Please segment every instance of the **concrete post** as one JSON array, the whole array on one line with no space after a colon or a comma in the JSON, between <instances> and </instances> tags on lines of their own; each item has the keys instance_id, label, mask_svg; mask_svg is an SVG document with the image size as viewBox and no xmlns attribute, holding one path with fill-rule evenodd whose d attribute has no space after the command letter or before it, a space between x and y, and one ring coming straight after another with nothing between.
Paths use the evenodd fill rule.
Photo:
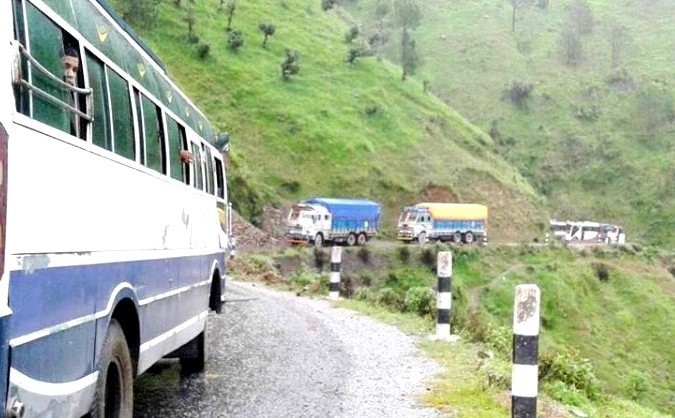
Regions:
<instances>
[{"instance_id":1,"label":"concrete post","mask_svg":"<svg viewBox=\"0 0 675 418\"><path fill-rule=\"evenodd\" d=\"M342 248L338 246L333 246L331 249L331 264L330 275L329 294L329 298L335 300L339 299L340 283L341 256Z\"/></svg>"},{"instance_id":2,"label":"concrete post","mask_svg":"<svg viewBox=\"0 0 675 418\"><path fill-rule=\"evenodd\" d=\"M515 292L513 326L514 333L513 338L512 398L512 418L537 418L538 369L538 343L540 316L540 291L537 285L530 284L516 286Z\"/></svg>"}]
</instances>

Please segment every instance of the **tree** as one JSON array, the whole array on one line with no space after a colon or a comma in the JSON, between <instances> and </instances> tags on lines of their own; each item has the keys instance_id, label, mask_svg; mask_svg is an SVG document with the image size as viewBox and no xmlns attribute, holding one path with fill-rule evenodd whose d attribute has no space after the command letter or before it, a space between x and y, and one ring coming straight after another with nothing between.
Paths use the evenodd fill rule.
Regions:
<instances>
[{"instance_id":1,"label":"tree","mask_svg":"<svg viewBox=\"0 0 675 418\"><path fill-rule=\"evenodd\" d=\"M401 43L400 48L402 72L402 76L401 81L405 81L408 75L413 75L419 61L416 48L416 44L411 35L410 31L418 27L421 21L421 12L415 0L396 0L394 4L395 10L396 21L401 30Z\"/></svg>"},{"instance_id":2,"label":"tree","mask_svg":"<svg viewBox=\"0 0 675 418\"><path fill-rule=\"evenodd\" d=\"M321 2L321 6L323 11L327 11L330 10L335 7L336 4L336 0L322 0Z\"/></svg>"},{"instance_id":3,"label":"tree","mask_svg":"<svg viewBox=\"0 0 675 418\"><path fill-rule=\"evenodd\" d=\"M273 36L275 34L276 28L273 24L265 23L260 23L259 26L260 31L263 33L264 37L262 45L264 49L265 47L266 49L266 43L267 41L269 36Z\"/></svg>"},{"instance_id":4,"label":"tree","mask_svg":"<svg viewBox=\"0 0 675 418\"><path fill-rule=\"evenodd\" d=\"M157 6L161 0L123 0L123 6L122 17L126 20L133 24L142 25L149 27L153 26L156 20L157 14Z\"/></svg>"},{"instance_id":5,"label":"tree","mask_svg":"<svg viewBox=\"0 0 675 418\"><path fill-rule=\"evenodd\" d=\"M517 11L522 8L528 7L532 5L534 1L535 0L509 0L512 6L512 32L515 32L515 28L517 15Z\"/></svg>"},{"instance_id":6,"label":"tree","mask_svg":"<svg viewBox=\"0 0 675 418\"><path fill-rule=\"evenodd\" d=\"M230 48L231 49L236 52L238 51L241 46L243 46L244 42L244 38L242 32L238 30L233 30L229 33L228 38L228 44Z\"/></svg>"},{"instance_id":7,"label":"tree","mask_svg":"<svg viewBox=\"0 0 675 418\"><path fill-rule=\"evenodd\" d=\"M419 62L419 58L417 53L415 40L410 36L408 31L404 31L403 34L401 48L401 54L402 76L401 81L405 81L408 75L412 75L414 74Z\"/></svg>"},{"instance_id":8,"label":"tree","mask_svg":"<svg viewBox=\"0 0 675 418\"><path fill-rule=\"evenodd\" d=\"M617 67L622 63L623 57L632 42L632 39L629 30L623 26L619 26L615 24L610 27L609 37L611 56L611 64L613 68Z\"/></svg>"},{"instance_id":9,"label":"tree","mask_svg":"<svg viewBox=\"0 0 675 418\"><path fill-rule=\"evenodd\" d=\"M352 43L359 35L360 31L358 27L359 26L354 25L352 26L351 26L347 33L345 35L345 43Z\"/></svg>"},{"instance_id":10,"label":"tree","mask_svg":"<svg viewBox=\"0 0 675 418\"><path fill-rule=\"evenodd\" d=\"M299 56L298 52L290 49L286 49L285 52L286 56L284 60L281 65L282 78L285 80L289 80L291 76L296 74L300 71L299 62Z\"/></svg>"},{"instance_id":11,"label":"tree","mask_svg":"<svg viewBox=\"0 0 675 418\"><path fill-rule=\"evenodd\" d=\"M236 3L233 1L229 1L226 7L227 19L227 24L226 31L230 31L231 29L231 24L236 7Z\"/></svg>"}]
</instances>

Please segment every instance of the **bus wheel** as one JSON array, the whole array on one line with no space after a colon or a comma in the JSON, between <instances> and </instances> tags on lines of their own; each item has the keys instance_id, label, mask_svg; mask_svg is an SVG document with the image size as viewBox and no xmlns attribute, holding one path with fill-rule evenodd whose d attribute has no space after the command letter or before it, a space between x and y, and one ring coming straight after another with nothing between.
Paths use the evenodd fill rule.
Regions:
<instances>
[{"instance_id":1,"label":"bus wheel","mask_svg":"<svg viewBox=\"0 0 675 418\"><path fill-rule=\"evenodd\" d=\"M346 242L348 246L354 246L356 242L356 235L353 233L349 233L349 234L347 237L347 238Z\"/></svg>"},{"instance_id":2,"label":"bus wheel","mask_svg":"<svg viewBox=\"0 0 675 418\"><path fill-rule=\"evenodd\" d=\"M452 242L457 243L461 243L462 237L460 232L455 232L452 236Z\"/></svg>"},{"instance_id":3,"label":"bus wheel","mask_svg":"<svg viewBox=\"0 0 675 418\"><path fill-rule=\"evenodd\" d=\"M317 233L314 239L314 243L315 247L322 247L323 245L323 236L321 233Z\"/></svg>"},{"instance_id":4,"label":"bus wheel","mask_svg":"<svg viewBox=\"0 0 675 418\"><path fill-rule=\"evenodd\" d=\"M465 233L464 237L464 241L466 244L470 244L474 241L474 237L472 233L472 232L469 231Z\"/></svg>"},{"instance_id":5,"label":"bus wheel","mask_svg":"<svg viewBox=\"0 0 675 418\"><path fill-rule=\"evenodd\" d=\"M133 412L133 375L131 358L124 333L117 319L112 319L102 348L98 369L99 374L96 386L94 401L90 413L91 418L127 417L131 417Z\"/></svg>"},{"instance_id":6,"label":"bus wheel","mask_svg":"<svg viewBox=\"0 0 675 418\"><path fill-rule=\"evenodd\" d=\"M192 374L199 373L203 371L205 367L207 358L207 325L205 324L204 329L200 334L186 344L182 349L180 360L181 370L181 375L186 376Z\"/></svg>"},{"instance_id":7,"label":"bus wheel","mask_svg":"<svg viewBox=\"0 0 675 418\"><path fill-rule=\"evenodd\" d=\"M365 233L360 233L357 238L357 244L361 246L365 245L367 241L367 237Z\"/></svg>"},{"instance_id":8,"label":"bus wheel","mask_svg":"<svg viewBox=\"0 0 675 418\"><path fill-rule=\"evenodd\" d=\"M420 245L424 245L427 241L427 237L425 232L421 232L418 236L418 244Z\"/></svg>"}]
</instances>

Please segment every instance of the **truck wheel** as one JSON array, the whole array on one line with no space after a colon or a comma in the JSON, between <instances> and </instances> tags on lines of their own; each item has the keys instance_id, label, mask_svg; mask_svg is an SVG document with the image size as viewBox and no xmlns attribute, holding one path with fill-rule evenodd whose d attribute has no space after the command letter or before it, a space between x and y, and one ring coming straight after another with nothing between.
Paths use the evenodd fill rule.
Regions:
<instances>
[{"instance_id":1,"label":"truck wheel","mask_svg":"<svg viewBox=\"0 0 675 418\"><path fill-rule=\"evenodd\" d=\"M356 235L353 233L349 233L346 242L348 246L354 246L356 242Z\"/></svg>"},{"instance_id":2,"label":"truck wheel","mask_svg":"<svg viewBox=\"0 0 675 418\"><path fill-rule=\"evenodd\" d=\"M452 236L452 242L459 244L462 240L462 236L460 232L455 232Z\"/></svg>"},{"instance_id":3,"label":"truck wheel","mask_svg":"<svg viewBox=\"0 0 675 418\"><path fill-rule=\"evenodd\" d=\"M473 232L469 231L465 233L464 238L464 242L467 244L471 244L474 240Z\"/></svg>"},{"instance_id":4,"label":"truck wheel","mask_svg":"<svg viewBox=\"0 0 675 418\"><path fill-rule=\"evenodd\" d=\"M314 243L315 247L322 247L323 245L324 239L323 241L323 236L321 233L317 233L314 239Z\"/></svg>"},{"instance_id":5,"label":"truck wheel","mask_svg":"<svg viewBox=\"0 0 675 418\"><path fill-rule=\"evenodd\" d=\"M120 324L116 319L112 319L109 326L102 348L98 366L99 375L96 385L94 400L89 414L93 418L122 417L131 417L133 410L133 378L132 363L127 342Z\"/></svg>"},{"instance_id":6,"label":"truck wheel","mask_svg":"<svg viewBox=\"0 0 675 418\"><path fill-rule=\"evenodd\" d=\"M367 237L365 233L360 233L357 238L357 245L358 245L362 246L366 244L367 240Z\"/></svg>"},{"instance_id":7,"label":"truck wheel","mask_svg":"<svg viewBox=\"0 0 675 418\"><path fill-rule=\"evenodd\" d=\"M427 237L425 232L421 232L418 236L418 242L420 245L424 245L427 241Z\"/></svg>"}]
</instances>

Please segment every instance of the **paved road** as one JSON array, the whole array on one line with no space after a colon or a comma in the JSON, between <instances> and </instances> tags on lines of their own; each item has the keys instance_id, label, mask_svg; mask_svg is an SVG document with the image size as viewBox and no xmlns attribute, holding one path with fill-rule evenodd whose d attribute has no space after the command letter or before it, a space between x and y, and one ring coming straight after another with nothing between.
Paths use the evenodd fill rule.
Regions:
<instances>
[{"instance_id":1,"label":"paved road","mask_svg":"<svg viewBox=\"0 0 675 418\"><path fill-rule=\"evenodd\" d=\"M181 379L177 362L167 360L154 367L136 382L134 416L151 418L180 417L235 417L239 418L290 417L382 418L387 417L424 418L439 417L437 411L417 405L415 395L425 391L424 380L433 376L437 369L435 364L420 357L411 339L392 328L346 310L334 308L327 302L276 292L249 283L229 283L224 314L209 317L209 337L212 347L206 372L192 377Z\"/></svg>"}]
</instances>

